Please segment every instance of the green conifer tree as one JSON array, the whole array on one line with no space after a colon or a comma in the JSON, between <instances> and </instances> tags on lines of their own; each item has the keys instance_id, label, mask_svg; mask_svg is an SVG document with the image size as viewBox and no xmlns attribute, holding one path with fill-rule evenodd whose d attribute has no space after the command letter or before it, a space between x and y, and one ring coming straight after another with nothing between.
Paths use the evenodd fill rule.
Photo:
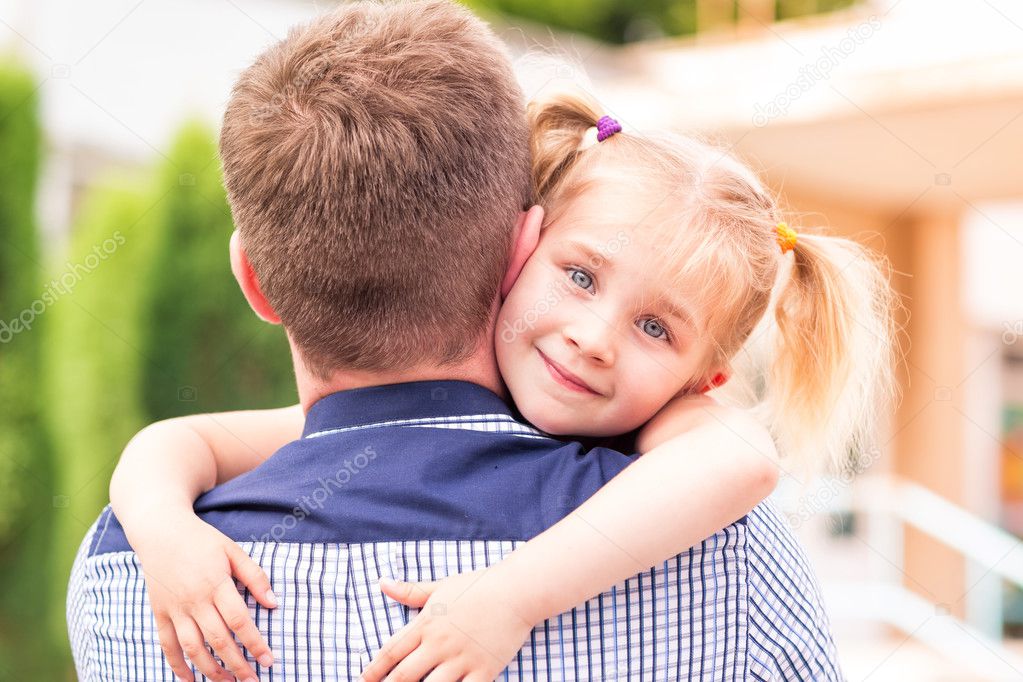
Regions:
<instances>
[{"instance_id":1,"label":"green conifer tree","mask_svg":"<svg viewBox=\"0 0 1023 682\"><path fill-rule=\"evenodd\" d=\"M52 455L43 420L39 376L41 367L40 344L48 308L34 210L41 151L41 135L38 111L37 84L29 72L12 63L0 64L0 492L0 578L5 597L0 604L0 679L48 679L59 667L52 654L58 644L46 635L45 614L53 603L49 598L50 544L54 512L53 471Z\"/></svg>"}]
</instances>

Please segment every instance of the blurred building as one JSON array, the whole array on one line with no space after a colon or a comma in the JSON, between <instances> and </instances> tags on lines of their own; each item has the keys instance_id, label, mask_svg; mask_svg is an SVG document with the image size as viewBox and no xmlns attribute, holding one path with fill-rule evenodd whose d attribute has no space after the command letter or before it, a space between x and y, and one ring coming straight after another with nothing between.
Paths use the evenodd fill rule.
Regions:
<instances>
[{"instance_id":1,"label":"blurred building","mask_svg":"<svg viewBox=\"0 0 1023 682\"><path fill-rule=\"evenodd\" d=\"M834 619L844 663L851 680L1023 678L1023 476L1023 153L1023 6L1009 0L876 0L823 16L774 23L774 2L700 2L695 3L700 32L691 38L647 40L616 48L511 21L499 30L512 46L527 94L580 82L631 130L666 127L712 133L761 170L805 225L825 224L885 252L907 304L903 397L869 469L859 480L789 481L777 494L812 551ZM108 0L100 4L47 0L30 3L0 0L0 34L39 74L49 151L39 208L50 251L59 252L82 189L99 182L106 167L136 167L159 157L180 122L190 114L218 122L234 78L263 48L330 4L281 0L169 1Z\"/></svg>"}]
</instances>

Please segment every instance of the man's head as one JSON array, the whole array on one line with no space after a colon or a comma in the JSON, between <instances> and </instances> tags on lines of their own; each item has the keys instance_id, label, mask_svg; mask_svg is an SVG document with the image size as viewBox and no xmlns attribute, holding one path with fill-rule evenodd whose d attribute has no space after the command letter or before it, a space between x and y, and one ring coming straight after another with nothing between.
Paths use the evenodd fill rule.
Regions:
<instances>
[{"instance_id":1,"label":"man's head","mask_svg":"<svg viewBox=\"0 0 1023 682\"><path fill-rule=\"evenodd\" d=\"M337 370L396 371L423 363L450 364L470 357L492 324L493 304L508 263L514 225L530 199L528 134L522 97L503 47L486 25L462 7L441 0L397 4L351 3L298 29L265 52L238 78L225 114L220 146L228 195L242 248L272 318L280 318L311 373L324 379Z\"/></svg>"}]
</instances>

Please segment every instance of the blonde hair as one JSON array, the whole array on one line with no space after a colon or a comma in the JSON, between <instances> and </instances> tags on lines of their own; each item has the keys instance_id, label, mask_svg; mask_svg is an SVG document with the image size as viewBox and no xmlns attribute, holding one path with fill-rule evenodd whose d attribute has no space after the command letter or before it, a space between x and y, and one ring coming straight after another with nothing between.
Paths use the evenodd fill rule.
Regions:
<instances>
[{"instance_id":1,"label":"blonde hair","mask_svg":"<svg viewBox=\"0 0 1023 682\"><path fill-rule=\"evenodd\" d=\"M897 300L889 284L885 262L858 243L801 229L790 257L782 253L776 227L784 217L776 199L765 189L753 171L725 150L688 135L620 133L582 150L579 143L602 114L593 103L578 95L560 94L526 107L530 124L535 198L548 209L549 223L557 221L565 205L602 179L633 178L659 217L643 225L664 232L663 268L696 302L713 349L703 364L705 374L727 364L737 371L721 396L755 411L770 430L790 465L799 470L847 470L863 452L873 447L878 419L895 393L893 365L896 334L894 316ZM694 390L710 378L702 375L693 381Z\"/></svg>"},{"instance_id":2,"label":"blonde hair","mask_svg":"<svg viewBox=\"0 0 1023 682\"><path fill-rule=\"evenodd\" d=\"M351 2L298 28L263 53L237 79L225 115L219 144L232 214L264 294L284 324L310 370L324 378L337 369L398 370L423 362L453 363L471 356L492 324L492 310L507 263L515 220L530 198L528 143L524 101L505 48L485 23L454 2L427 0L416 2Z\"/></svg>"}]
</instances>

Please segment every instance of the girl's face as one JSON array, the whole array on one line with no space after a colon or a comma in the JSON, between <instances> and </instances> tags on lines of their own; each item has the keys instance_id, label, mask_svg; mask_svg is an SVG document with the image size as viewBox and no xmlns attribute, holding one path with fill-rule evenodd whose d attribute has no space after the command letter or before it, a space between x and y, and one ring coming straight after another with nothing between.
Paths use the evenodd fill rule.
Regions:
<instances>
[{"instance_id":1,"label":"girl's face","mask_svg":"<svg viewBox=\"0 0 1023 682\"><path fill-rule=\"evenodd\" d=\"M525 265L499 312L496 336L496 354L502 376L523 416L538 428L554 435L605 436L627 433L645 423L674 396L702 387L704 377L698 376L711 349L699 326L698 311L653 273L659 251L652 230L642 228L644 213L624 196L606 196L596 202L590 194L572 202L558 220L543 231L536 250Z\"/></svg>"}]
</instances>

